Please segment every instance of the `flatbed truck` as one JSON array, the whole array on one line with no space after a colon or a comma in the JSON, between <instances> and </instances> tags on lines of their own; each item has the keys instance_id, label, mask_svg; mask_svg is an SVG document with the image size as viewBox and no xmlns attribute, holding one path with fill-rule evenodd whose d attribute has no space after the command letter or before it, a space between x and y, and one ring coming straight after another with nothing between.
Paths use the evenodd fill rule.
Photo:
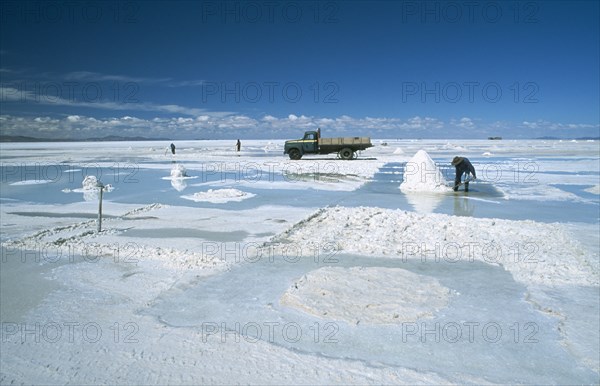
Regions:
<instances>
[{"instance_id":1,"label":"flatbed truck","mask_svg":"<svg viewBox=\"0 0 600 386\"><path fill-rule=\"evenodd\" d=\"M325 154L338 153L339 158L346 160L351 160L357 158L357 152L361 151L373 146L369 137L350 137L320 138L320 131L306 131L302 139L285 141L284 154L288 154L290 159L295 160L300 160L304 154Z\"/></svg>"}]
</instances>

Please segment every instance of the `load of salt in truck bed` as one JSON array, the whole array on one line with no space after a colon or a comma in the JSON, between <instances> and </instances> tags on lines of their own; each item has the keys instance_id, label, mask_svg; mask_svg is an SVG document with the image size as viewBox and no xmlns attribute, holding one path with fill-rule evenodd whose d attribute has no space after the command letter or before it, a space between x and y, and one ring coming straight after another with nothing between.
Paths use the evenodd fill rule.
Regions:
<instances>
[{"instance_id":1,"label":"load of salt in truck bed","mask_svg":"<svg viewBox=\"0 0 600 386\"><path fill-rule=\"evenodd\" d=\"M285 142L284 153L289 155L290 159L297 160L301 159L304 154L329 154L337 152L339 157L345 160L349 160L357 158L357 152L373 146L369 137L349 137L321 138L319 132L315 131L307 131L302 139L296 140L289 140Z\"/></svg>"}]
</instances>

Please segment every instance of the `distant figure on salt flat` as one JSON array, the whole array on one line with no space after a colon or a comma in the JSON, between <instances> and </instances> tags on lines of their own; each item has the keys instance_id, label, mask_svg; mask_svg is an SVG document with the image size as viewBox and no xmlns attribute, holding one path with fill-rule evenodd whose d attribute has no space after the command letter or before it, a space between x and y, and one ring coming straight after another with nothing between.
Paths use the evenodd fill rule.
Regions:
<instances>
[{"instance_id":1,"label":"distant figure on salt flat","mask_svg":"<svg viewBox=\"0 0 600 386\"><path fill-rule=\"evenodd\" d=\"M175 154L176 148L174 144L172 143L171 142L170 147L171 151L174 156Z\"/></svg>"},{"instance_id":2,"label":"distant figure on salt flat","mask_svg":"<svg viewBox=\"0 0 600 386\"><path fill-rule=\"evenodd\" d=\"M241 148L241 143L239 139L238 139L236 143L236 151L239 152Z\"/></svg>"},{"instance_id":3,"label":"distant figure on salt flat","mask_svg":"<svg viewBox=\"0 0 600 386\"><path fill-rule=\"evenodd\" d=\"M465 186L465 192L468 192L469 184L469 174L473 175L472 176L472 180L476 179L476 174L475 170L473 166L467 158L457 156L453 158L451 163L456 169L455 184L453 188L454 191L457 191L459 186L461 185L461 179L463 174L466 174L465 178L466 180L464 184Z\"/></svg>"}]
</instances>

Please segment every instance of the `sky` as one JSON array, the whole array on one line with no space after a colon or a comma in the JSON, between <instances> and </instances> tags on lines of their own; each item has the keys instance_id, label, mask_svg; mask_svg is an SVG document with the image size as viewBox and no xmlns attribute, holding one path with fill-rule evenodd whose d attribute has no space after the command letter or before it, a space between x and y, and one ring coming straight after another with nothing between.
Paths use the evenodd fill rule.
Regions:
<instances>
[{"instance_id":1,"label":"sky","mask_svg":"<svg viewBox=\"0 0 600 386\"><path fill-rule=\"evenodd\" d=\"M321 128L323 136L370 136L374 138L475 138L600 137L600 14L598 1L150 1L47 1L0 1L0 134L53 138L78 139L113 135L176 139L297 138L306 130Z\"/></svg>"}]
</instances>

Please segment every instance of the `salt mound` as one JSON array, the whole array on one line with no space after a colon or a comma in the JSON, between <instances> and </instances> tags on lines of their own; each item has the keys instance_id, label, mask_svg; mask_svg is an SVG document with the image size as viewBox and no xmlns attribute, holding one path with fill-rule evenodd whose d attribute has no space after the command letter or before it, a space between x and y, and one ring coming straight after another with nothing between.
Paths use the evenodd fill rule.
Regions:
<instances>
[{"instance_id":1,"label":"salt mound","mask_svg":"<svg viewBox=\"0 0 600 386\"><path fill-rule=\"evenodd\" d=\"M93 201L98 199L99 188L97 185L98 181L96 176L91 175L85 177L82 182L82 189L78 189L72 190L78 192L82 192L85 201ZM110 192L114 190L113 186L109 184L104 186L103 191Z\"/></svg>"},{"instance_id":2,"label":"salt mound","mask_svg":"<svg viewBox=\"0 0 600 386\"><path fill-rule=\"evenodd\" d=\"M183 165L179 164L175 164L172 169L170 175L171 173L171 178L175 179L176 178L182 178L187 177L187 171L185 167Z\"/></svg>"},{"instance_id":3,"label":"salt mound","mask_svg":"<svg viewBox=\"0 0 600 386\"><path fill-rule=\"evenodd\" d=\"M451 190L441 172L427 152L423 150L419 150L407 163L405 169L403 181L399 188L404 192L445 192Z\"/></svg>"},{"instance_id":4,"label":"salt mound","mask_svg":"<svg viewBox=\"0 0 600 386\"><path fill-rule=\"evenodd\" d=\"M394 154L404 154L404 151L400 148L396 148L393 153Z\"/></svg>"},{"instance_id":5,"label":"salt mound","mask_svg":"<svg viewBox=\"0 0 600 386\"><path fill-rule=\"evenodd\" d=\"M241 191L237 189L218 189L216 190L210 189L205 192L198 192L191 195L180 196L186 199L198 202L204 201L214 203L224 203L232 201L241 201L248 198L254 197L255 195L251 193Z\"/></svg>"},{"instance_id":6,"label":"salt mound","mask_svg":"<svg viewBox=\"0 0 600 386\"><path fill-rule=\"evenodd\" d=\"M342 320L354 324L364 323L373 324L399 324L405 322L413 322L421 318L431 318L440 309L448 305L451 291L439 283L435 278L417 274L398 268L370 267L323 267L305 275L294 283L280 298L280 304L326 319Z\"/></svg>"},{"instance_id":7,"label":"salt mound","mask_svg":"<svg viewBox=\"0 0 600 386\"><path fill-rule=\"evenodd\" d=\"M98 200L99 196L98 194L97 179L95 176L86 176L82 182L82 187L81 191L83 192L83 197L85 201L93 201Z\"/></svg>"},{"instance_id":8,"label":"salt mound","mask_svg":"<svg viewBox=\"0 0 600 386\"><path fill-rule=\"evenodd\" d=\"M97 182L98 182L96 176L86 176L82 182L82 189L85 190L94 190L98 189Z\"/></svg>"}]
</instances>

